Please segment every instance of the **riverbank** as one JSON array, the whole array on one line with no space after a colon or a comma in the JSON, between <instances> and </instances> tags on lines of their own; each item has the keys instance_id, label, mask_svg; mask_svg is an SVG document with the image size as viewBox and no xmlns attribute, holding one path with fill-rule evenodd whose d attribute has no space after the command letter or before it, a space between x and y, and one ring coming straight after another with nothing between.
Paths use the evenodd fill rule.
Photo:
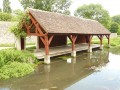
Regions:
<instances>
[{"instance_id":1,"label":"riverbank","mask_svg":"<svg viewBox=\"0 0 120 90\"><path fill-rule=\"evenodd\" d=\"M110 38L110 46L111 48L120 47L120 36L119 36L115 38ZM99 44L100 42L101 41L97 38L93 38L92 41L93 44ZM104 47L107 47L108 45L108 41L104 36L103 43Z\"/></svg>"}]
</instances>

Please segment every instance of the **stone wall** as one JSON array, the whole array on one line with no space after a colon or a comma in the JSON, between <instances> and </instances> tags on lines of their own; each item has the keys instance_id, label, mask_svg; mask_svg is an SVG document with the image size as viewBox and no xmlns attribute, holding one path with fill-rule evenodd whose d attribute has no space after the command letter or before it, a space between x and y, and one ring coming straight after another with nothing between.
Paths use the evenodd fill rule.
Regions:
<instances>
[{"instance_id":1,"label":"stone wall","mask_svg":"<svg viewBox=\"0 0 120 90\"><path fill-rule=\"evenodd\" d=\"M14 25L18 23L16 22L12 22L0 21L0 44L11 44L15 43L16 39L14 35L10 32L9 28ZM36 41L36 37L34 36L29 37L31 36L27 37L27 43L34 43Z\"/></svg>"}]
</instances>

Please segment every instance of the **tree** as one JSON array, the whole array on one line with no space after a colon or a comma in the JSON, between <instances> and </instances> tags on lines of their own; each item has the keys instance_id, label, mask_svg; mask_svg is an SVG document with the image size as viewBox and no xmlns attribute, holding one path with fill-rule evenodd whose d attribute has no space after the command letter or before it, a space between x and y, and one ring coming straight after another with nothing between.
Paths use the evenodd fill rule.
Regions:
<instances>
[{"instance_id":1,"label":"tree","mask_svg":"<svg viewBox=\"0 0 120 90\"><path fill-rule=\"evenodd\" d=\"M11 13L12 11L12 9L11 9L9 0L3 0L3 12L7 13Z\"/></svg>"},{"instance_id":2,"label":"tree","mask_svg":"<svg viewBox=\"0 0 120 90\"><path fill-rule=\"evenodd\" d=\"M25 12L19 9L15 9L17 10L13 10L12 15L13 13L12 21L19 21L19 19L23 14Z\"/></svg>"},{"instance_id":3,"label":"tree","mask_svg":"<svg viewBox=\"0 0 120 90\"><path fill-rule=\"evenodd\" d=\"M78 7L75 11L74 15L80 17L84 18L93 19L98 21L103 24L106 28L109 28L110 18L108 11L104 9L103 8L100 4L92 4L88 5L84 5L80 7Z\"/></svg>"},{"instance_id":4,"label":"tree","mask_svg":"<svg viewBox=\"0 0 120 90\"><path fill-rule=\"evenodd\" d=\"M2 9L0 7L0 12L2 12Z\"/></svg>"},{"instance_id":5,"label":"tree","mask_svg":"<svg viewBox=\"0 0 120 90\"><path fill-rule=\"evenodd\" d=\"M19 1L25 10L28 6L29 7L42 10L48 11L57 12L65 14L70 14L69 8L71 4L71 0L19 0Z\"/></svg>"},{"instance_id":6,"label":"tree","mask_svg":"<svg viewBox=\"0 0 120 90\"><path fill-rule=\"evenodd\" d=\"M117 15L112 17L112 21L118 23L120 26L120 15Z\"/></svg>"},{"instance_id":7,"label":"tree","mask_svg":"<svg viewBox=\"0 0 120 90\"><path fill-rule=\"evenodd\" d=\"M111 31L109 32L116 33L117 33L119 29L119 27L118 23L114 22L112 22L112 23L109 30Z\"/></svg>"},{"instance_id":8,"label":"tree","mask_svg":"<svg viewBox=\"0 0 120 90\"><path fill-rule=\"evenodd\" d=\"M20 15L24 13L25 12L19 9L15 9L17 10L13 10L13 14L18 15Z\"/></svg>"}]
</instances>

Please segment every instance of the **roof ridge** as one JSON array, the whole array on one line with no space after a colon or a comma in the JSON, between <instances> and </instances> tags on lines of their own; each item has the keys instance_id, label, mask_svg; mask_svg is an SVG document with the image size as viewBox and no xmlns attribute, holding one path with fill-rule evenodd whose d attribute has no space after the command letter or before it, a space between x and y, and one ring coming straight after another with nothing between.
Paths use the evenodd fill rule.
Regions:
<instances>
[{"instance_id":1,"label":"roof ridge","mask_svg":"<svg viewBox=\"0 0 120 90\"><path fill-rule=\"evenodd\" d=\"M38 9L28 8L29 9L42 12L54 14L57 14L63 16L72 17L77 18L83 20L87 20L94 21L98 22L98 21L91 19L79 17L75 16L67 15L61 13L55 12L46 11Z\"/></svg>"}]
</instances>

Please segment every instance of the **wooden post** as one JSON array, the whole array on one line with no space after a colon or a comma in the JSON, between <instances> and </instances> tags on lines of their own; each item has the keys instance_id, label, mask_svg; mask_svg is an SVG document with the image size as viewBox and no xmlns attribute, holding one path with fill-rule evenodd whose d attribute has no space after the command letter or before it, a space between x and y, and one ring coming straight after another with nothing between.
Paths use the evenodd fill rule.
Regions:
<instances>
[{"instance_id":1,"label":"wooden post","mask_svg":"<svg viewBox=\"0 0 120 90\"><path fill-rule=\"evenodd\" d=\"M100 48L102 51L103 47L103 35L100 35Z\"/></svg>"},{"instance_id":2,"label":"wooden post","mask_svg":"<svg viewBox=\"0 0 120 90\"><path fill-rule=\"evenodd\" d=\"M92 52L91 42L93 35L88 35L88 42L89 40L88 45L88 52Z\"/></svg>"},{"instance_id":3,"label":"wooden post","mask_svg":"<svg viewBox=\"0 0 120 90\"><path fill-rule=\"evenodd\" d=\"M108 47L110 47L110 35L105 35L108 40Z\"/></svg>"},{"instance_id":4,"label":"wooden post","mask_svg":"<svg viewBox=\"0 0 120 90\"><path fill-rule=\"evenodd\" d=\"M49 45L48 36L45 36L45 54L48 55L49 55Z\"/></svg>"},{"instance_id":5,"label":"wooden post","mask_svg":"<svg viewBox=\"0 0 120 90\"><path fill-rule=\"evenodd\" d=\"M42 37L40 37L40 38L43 43L45 47L45 52L44 63L46 64L50 64L50 60L49 49L50 44L54 36L53 35L49 37L48 36L47 34L46 36Z\"/></svg>"},{"instance_id":6,"label":"wooden post","mask_svg":"<svg viewBox=\"0 0 120 90\"><path fill-rule=\"evenodd\" d=\"M71 56L76 57L76 53L75 46L75 42L77 38L77 35L70 35L68 36L72 43L72 51Z\"/></svg>"},{"instance_id":7,"label":"wooden post","mask_svg":"<svg viewBox=\"0 0 120 90\"><path fill-rule=\"evenodd\" d=\"M108 35L108 45L110 48L110 35Z\"/></svg>"},{"instance_id":8,"label":"wooden post","mask_svg":"<svg viewBox=\"0 0 120 90\"><path fill-rule=\"evenodd\" d=\"M103 42L102 44L103 40L103 35L97 35L100 40L100 48L102 51L103 47Z\"/></svg>"}]
</instances>

